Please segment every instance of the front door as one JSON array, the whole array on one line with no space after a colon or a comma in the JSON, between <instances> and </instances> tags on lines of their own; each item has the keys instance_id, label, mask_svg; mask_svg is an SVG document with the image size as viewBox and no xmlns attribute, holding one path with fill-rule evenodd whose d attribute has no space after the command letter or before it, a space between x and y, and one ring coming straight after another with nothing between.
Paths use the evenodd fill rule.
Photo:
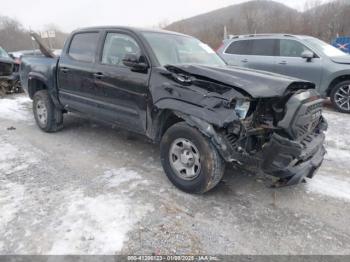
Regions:
<instances>
[{"instance_id":1,"label":"front door","mask_svg":"<svg viewBox=\"0 0 350 262\"><path fill-rule=\"evenodd\" d=\"M94 86L99 90L97 98L101 117L106 119L107 121L114 122L124 127L143 134L146 130L146 118L148 86L150 74L150 68L145 72L137 72L128 67L123 64L123 60L126 54L135 54L143 59L147 62L144 51L136 37L126 32L120 31L115 31L111 32L105 32L105 36L101 48L99 59L93 68L94 72Z\"/></svg>"},{"instance_id":2,"label":"front door","mask_svg":"<svg viewBox=\"0 0 350 262\"><path fill-rule=\"evenodd\" d=\"M285 75L305 80L312 82L316 84L316 86L320 86L321 79L323 70L322 64L322 60L315 53L315 57L309 61L306 59L302 58L302 54L305 50L314 52L298 41L290 39L279 39L279 52L276 61L276 72Z\"/></svg>"}]
</instances>

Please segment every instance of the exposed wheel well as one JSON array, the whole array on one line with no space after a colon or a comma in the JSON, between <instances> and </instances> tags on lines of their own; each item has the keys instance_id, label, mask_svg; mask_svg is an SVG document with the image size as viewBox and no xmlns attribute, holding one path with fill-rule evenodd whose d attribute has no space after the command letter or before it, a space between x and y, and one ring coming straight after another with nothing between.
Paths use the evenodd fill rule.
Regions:
<instances>
[{"instance_id":1,"label":"exposed wheel well","mask_svg":"<svg viewBox=\"0 0 350 262\"><path fill-rule=\"evenodd\" d=\"M334 79L330 84L327 91L327 96L330 96L331 92L333 88L334 87L339 83L345 81L350 80L350 75L342 75L344 76L340 76Z\"/></svg>"},{"instance_id":2,"label":"exposed wheel well","mask_svg":"<svg viewBox=\"0 0 350 262\"><path fill-rule=\"evenodd\" d=\"M38 91L42 90L47 89L47 87L44 82L38 79L32 79L29 81L28 90L28 91L30 98L33 98L35 93Z\"/></svg>"},{"instance_id":3,"label":"exposed wheel well","mask_svg":"<svg viewBox=\"0 0 350 262\"><path fill-rule=\"evenodd\" d=\"M164 110L159 118L160 123L159 128L158 134L157 136L157 140L160 141L160 140L164 134L170 127L179 122L184 121L184 120L177 116L173 111L169 110Z\"/></svg>"}]
</instances>

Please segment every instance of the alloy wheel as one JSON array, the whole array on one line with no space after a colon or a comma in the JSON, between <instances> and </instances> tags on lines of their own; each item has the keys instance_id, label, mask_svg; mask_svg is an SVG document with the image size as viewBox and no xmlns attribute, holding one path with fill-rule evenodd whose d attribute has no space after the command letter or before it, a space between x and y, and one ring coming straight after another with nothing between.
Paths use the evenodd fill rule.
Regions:
<instances>
[{"instance_id":1,"label":"alloy wheel","mask_svg":"<svg viewBox=\"0 0 350 262\"><path fill-rule=\"evenodd\" d=\"M340 108L345 111L350 111L350 85L345 85L343 86L342 86L336 91L335 96L335 102L339 108Z\"/></svg>"}]
</instances>

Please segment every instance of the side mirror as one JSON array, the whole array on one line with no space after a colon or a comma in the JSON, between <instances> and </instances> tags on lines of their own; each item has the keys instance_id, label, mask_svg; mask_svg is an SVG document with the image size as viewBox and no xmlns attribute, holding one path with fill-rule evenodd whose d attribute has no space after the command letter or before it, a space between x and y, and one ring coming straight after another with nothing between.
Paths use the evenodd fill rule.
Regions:
<instances>
[{"instance_id":1,"label":"side mirror","mask_svg":"<svg viewBox=\"0 0 350 262\"><path fill-rule=\"evenodd\" d=\"M141 61L144 60L142 56L138 56L138 55L133 53L129 53L128 55L127 53L122 61L124 65L128 67L133 71L140 72L145 72L148 68L148 63Z\"/></svg>"},{"instance_id":2,"label":"side mirror","mask_svg":"<svg viewBox=\"0 0 350 262\"><path fill-rule=\"evenodd\" d=\"M311 62L311 61L314 57L314 53L308 50L306 50L302 53L301 57L307 60L307 62Z\"/></svg>"}]
</instances>

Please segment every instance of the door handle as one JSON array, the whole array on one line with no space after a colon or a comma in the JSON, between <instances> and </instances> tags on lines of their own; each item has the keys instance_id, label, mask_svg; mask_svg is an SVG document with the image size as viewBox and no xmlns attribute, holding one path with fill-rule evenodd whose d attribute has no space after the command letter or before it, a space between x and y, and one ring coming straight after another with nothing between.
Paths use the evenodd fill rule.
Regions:
<instances>
[{"instance_id":1,"label":"door handle","mask_svg":"<svg viewBox=\"0 0 350 262\"><path fill-rule=\"evenodd\" d=\"M248 59L245 59L241 60L241 62L246 63L248 62Z\"/></svg>"},{"instance_id":2,"label":"door handle","mask_svg":"<svg viewBox=\"0 0 350 262\"><path fill-rule=\"evenodd\" d=\"M64 68L59 69L61 70L61 72L65 73L69 72L69 69L64 67Z\"/></svg>"},{"instance_id":3,"label":"door handle","mask_svg":"<svg viewBox=\"0 0 350 262\"><path fill-rule=\"evenodd\" d=\"M96 73L93 74L93 75L96 79L100 79L104 78L104 74L100 72Z\"/></svg>"},{"instance_id":4,"label":"door handle","mask_svg":"<svg viewBox=\"0 0 350 262\"><path fill-rule=\"evenodd\" d=\"M287 63L287 61L282 61L278 63L281 65L286 65Z\"/></svg>"}]
</instances>

